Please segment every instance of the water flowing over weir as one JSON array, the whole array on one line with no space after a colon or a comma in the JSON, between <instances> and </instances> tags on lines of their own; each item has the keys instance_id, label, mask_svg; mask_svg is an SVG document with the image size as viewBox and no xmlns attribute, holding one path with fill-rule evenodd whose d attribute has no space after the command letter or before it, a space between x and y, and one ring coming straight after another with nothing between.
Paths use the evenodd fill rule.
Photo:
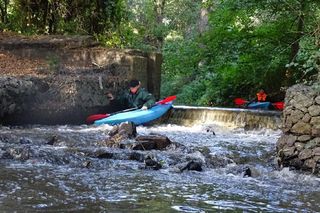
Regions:
<instances>
[{"instance_id":1,"label":"water flowing over weir","mask_svg":"<svg viewBox=\"0 0 320 213\"><path fill-rule=\"evenodd\" d=\"M258 120L270 120L258 129L242 128L251 125L248 121L254 121L253 117L239 117L246 111L240 110L234 113L230 110L219 115L205 110L199 114L194 113L190 114L186 113L186 107L176 107L173 117L169 118L170 124L137 127L138 135L159 134L166 135L170 140L183 145L175 149L143 151L109 148L98 145L112 128L108 125L96 126L42 126L36 125L21 127L0 127L0 211L32 212L36 211L115 212L223 212L227 211L270 212L320 212L320 178L298 173L287 169L279 170L276 165L275 152L276 142L282 132L273 126L281 118L277 115L266 116L267 112L256 115ZM163 168L157 171L144 169L144 162L134 156L148 155L162 162ZM192 160L202 162L203 171L179 171L178 166ZM92 154L97 152L110 153L99 157ZM251 175L245 175L249 167ZM185 125L173 124L181 122ZM53 145L49 144L55 138ZM252 127L259 127L253 123Z\"/></svg>"},{"instance_id":2,"label":"water flowing over weir","mask_svg":"<svg viewBox=\"0 0 320 213\"><path fill-rule=\"evenodd\" d=\"M188 126L198 124L218 124L222 126L231 127L243 127L251 129L257 129L266 128L275 130L281 128L281 118L282 112L277 111L261 110L256 110L233 108L204 107L177 106L174 106L174 108L167 118L167 122L170 123Z\"/></svg>"}]
</instances>

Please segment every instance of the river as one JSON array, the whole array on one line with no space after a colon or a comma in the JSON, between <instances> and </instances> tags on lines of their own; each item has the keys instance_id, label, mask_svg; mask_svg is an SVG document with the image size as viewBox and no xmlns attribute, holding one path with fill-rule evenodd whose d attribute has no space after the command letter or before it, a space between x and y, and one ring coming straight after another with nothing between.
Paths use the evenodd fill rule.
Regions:
<instances>
[{"instance_id":1,"label":"river","mask_svg":"<svg viewBox=\"0 0 320 213\"><path fill-rule=\"evenodd\" d=\"M175 151L149 151L148 153L163 163L163 168L159 170L153 170L143 169L143 162L136 161L123 158L116 159L94 158L85 154L87 150L96 150L98 142L104 139L111 127L106 125L96 127L84 125L80 126L44 126L35 125L22 127L0 127L0 212L42 212L49 211L72 212L191 212L320 212L320 178L285 169L279 170L276 165L275 152L276 142L282 132L268 129L250 131L234 128L227 128L216 125L197 125L189 127L173 125L162 125L136 128L139 135L154 133L168 136L170 140L182 144L193 152ZM175 167L175 162L193 159L205 160L200 150L204 150L217 161L213 166L204 166L202 172L192 171L179 172ZM250 168L252 177L244 177L242 168ZM58 139L53 146L46 144L53 136ZM120 151L105 147L120 154L126 150ZM11 152L16 152L11 157L7 154Z\"/></svg>"}]
</instances>

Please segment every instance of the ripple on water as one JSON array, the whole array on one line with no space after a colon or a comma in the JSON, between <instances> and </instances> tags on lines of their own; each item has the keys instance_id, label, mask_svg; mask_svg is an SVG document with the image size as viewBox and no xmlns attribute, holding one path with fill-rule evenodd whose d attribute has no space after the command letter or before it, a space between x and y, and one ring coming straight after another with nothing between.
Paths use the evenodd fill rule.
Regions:
<instances>
[{"instance_id":1,"label":"ripple on water","mask_svg":"<svg viewBox=\"0 0 320 213\"><path fill-rule=\"evenodd\" d=\"M0 134L14 134L17 140L23 136L31 140L31 144L37 144L34 153L43 152L54 153L52 160L32 158L26 161L8 160L0 166L0 211L18 210L22 211L45 210L68 211L72 210L99 211L107 209L129 211L158 211L169 212L173 210L183 212L240 211L256 211L295 212L303 209L307 212L318 211L320 207L320 201L319 178L301 174L285 169L279 172L271 165L270 160L274 156L276 141L280 135L279 131L266 130L245 132L241 129L228 129L217 126L209 126L215 133L206 131L208 126L201 126L185 127L173 125L169 125L146 127L138 127L138 134L149 134L153 132L166 135L173 141L181 143L191 149L198 150L203 147L208 147L211 155L230 159L234 162L221 167L205 168L203 172L196 172L186 171L182 173L170 169L171 164L167 163L164 169L158 171L138 169L142 162L90 158L84 155L80 157L72 157L74 153L69 151L76 148L95 147L96 142L105 138L107 133L112 127L104 125L98 127L82 125L84 126L38 126L34 128L0 128ZM165 162L174 154L181 159L194 158L205 160L200 152L186 153L178 153L163 151L154 151L150 152ZM250 178L244 178L236 169L243 165L249 165L257 174ZM58 135L64 144L53 146L43 146L50 135ZM90 160L95 167L89 169L80 167L83 158ZM69 156L65 164L55 164L54 159ZM1 143L1 149L5 149L7 144ZM19 208L15 205L19 199Z\"/></svg>"},{"instance_id":2,"label":"ripple on water","mask_svg":"<svg viewBox=\"0 0 320 213\"><path fill-rule=\"evenodd\" d=\"M182 212L193 213L204 213L207 211L201 210L201 209L189 206L172 206L172 209Z\"/></svg>"}]
</instances>

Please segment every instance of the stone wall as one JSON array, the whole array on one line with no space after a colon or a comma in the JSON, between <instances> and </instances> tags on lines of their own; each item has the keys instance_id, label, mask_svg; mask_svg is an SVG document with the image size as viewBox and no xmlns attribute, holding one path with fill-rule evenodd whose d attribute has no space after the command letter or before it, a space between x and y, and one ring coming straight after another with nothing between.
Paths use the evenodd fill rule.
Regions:
<instances>
[{"instance_id":1,"label":"stone wall","mask_svg":"<svg viewBox=\"0 0 320 213\"><path fill-rule=\"evenodd\" d=\"M0 124L26 124L30 123L51 124L84 123L86 117L91 114L111 112L117 110L111 108L105 94L108 90L116 95L126 88L129 80L133 78L139 79L146 88L158 98L160 94L161 70L162 54L154 53L147 53L135 50L126 50L108 49L97 46L94 42L76 38L69 40L63 37L58 39L50 37L43 40L28 41L20 40L0 41L0 61L1 65L0 88Z\"/></svg>"},{"instance_id":2,"label":"stone wall","mask_svg":"<svg viewBox=\"0 0 320 213\"><path fill-rule=\"evenodd\" d=\"M23 80L10 77L6 77L8 78L0 78L0 107L1 105L0 116L1 118L8 114L19 113L21 113L26 107L27 97L31 97L35 94L34 89L34 85L32 81L28 80Z\"/></svg>"},{"instance_id":3,"label":"stone wall","mask_svg":"<svg viewBox=\"0 0 320 213\"><path fill-rule=\"evenodd\" d=\"M289 167L301 170L311 171L313 173L319 173L320 163L320 94L315 87L302 85L296 85L287 90L285 101L285 108L283 114L283 134L277 143L277 153L280 166Z\"/></svg>"}]
</instances>

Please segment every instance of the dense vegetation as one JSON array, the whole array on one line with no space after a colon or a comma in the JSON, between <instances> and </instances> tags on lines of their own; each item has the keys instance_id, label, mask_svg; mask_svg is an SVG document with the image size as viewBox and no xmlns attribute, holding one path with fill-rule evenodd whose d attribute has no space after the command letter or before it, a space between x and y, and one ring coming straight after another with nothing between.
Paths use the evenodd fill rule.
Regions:
<instances>
[{"instance_id":1,"label":"dense vegetation","mask_svg":"<svg viewBox=\"0 0 320 213\"><path fill-rule=\"evenodd\" d=\"M264 88L275 101L281 99L281 93L289 86L296 83L307 83L315 80L320 68L320 1L308 0L246 0L240 1L226 0L94 0L0 0L0 29L29 35L36 34L88 34L94 36L108 47L129 48L137 48L149 51L161 51L164 56L162 86L162 96L178 94L178 102L193 105L229 105L235 97L253 98L258 88Z\"/></svg>"}]
</instances>

